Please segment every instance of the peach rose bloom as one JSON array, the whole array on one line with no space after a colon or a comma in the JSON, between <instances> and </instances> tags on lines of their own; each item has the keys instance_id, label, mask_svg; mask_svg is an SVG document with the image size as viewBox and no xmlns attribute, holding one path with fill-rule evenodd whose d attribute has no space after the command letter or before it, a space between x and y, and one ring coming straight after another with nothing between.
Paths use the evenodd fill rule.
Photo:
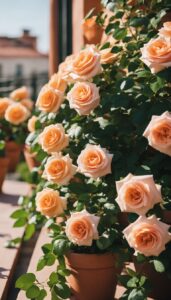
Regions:
<instances>
[{"instance_id":1,"label":"peach rose bloom","mask_svg":"<svg viewBox=\"0 0 171 300\"><path fill-rule=\"evenodd\" d=\"M67 82L59 75L61 74L55 73L57 74L53 74L50 79L48 83L49 86L62 92L63 93L64 93L67 87Z\"/></svg>"},{"instance_id":2,"label":"peach rose bloom","mask_svg":"<svg viewBox=\"0 0 171 300\"><path fill-rule=\"evenodd\" d=\"M30 99L24 99L20 101L21 104L25 106L28 110L32 111L32 110L34 106L34 102Z\"/></svg>"},{"instance_id":3,"label":"peach rose bloom","mask_svg":"<svg viewBox=\"0 0 171 300\"><path fill-rule=\"evenodd\" d=\"M69 100L70 108L71 108L75 109L78 113L80 115L87 115L99 105L100 100L99 89L94 83L84 82L77 82L70 91L67 95L67 99Z\"/></svg>"},{"instance_id":4,"label":"peach rose bloom","mask_svg":"<svg viewBox=\"0 0 171 300\"><path fill-rule=\"evenodd\" d=\"M171 156L171 115L169 112L165 112L160 116L152 116L152 118L150 122L145 130L143 134L143 136L147 138L148 140L149 145L160 152L168 155Z\"/></svg>"},{"instance_id":5,"label":"peach rose bloom","mask_svg":"<svg viewBox=\"0 0 171 300\"><path fill-rule=\"evenodd\" d=\"M101 64L108 64L112 63L117 60L118 54L114 53L111 52L111 48L108 48L100 50L101 59L100 60Z\"/></svg>"},{"instance_id":6,"label":"peach rose bloom","mask_svg":"<svg viewBox=\"0 0 171 300\"><path fill-rule=\"evenodd\" d=\"M38 96L38 98L36 104L36 105L41 111L49 113L52 112L56 113L59 109L64 99L63 97L63 93L53 88L46 85L41 89L41 90Z\"/></svg>"},{"instance_id":7,"label":"peach rose bloom","mask_svg":"<svg viewBox=\"0 0 171 300\"><path fill-rule=\"evenodd\" d=\"M70 218L68 219L66 223L66 227L65 231L68 238L71 242L80 246L91 246L93 241L93 240L97 240L99 237L97 228L99 223L100 218L94 215L89 213L84 209L85 210L79 211L81 212L72 213Z\"/></svg>"},{"instance_id":8,"label":"peach rose bloom","mask_svg":"<svg viewBox=\"0 0 171 300\"><path fill-rule=\"evenodd\" d=\"M171 22L166 22L162 25L164 26L159 30L159 36L163 37L164 38L169 38L170 40L171 36Z\"/></svg>"},{"instance_id":9,"label":"peach rose bloom","mask_svg":"<svg viewBox=\"0 0 171 300\"><path fill-rule=\"evenodd\" d=\"M100 54L95 48L95 47L90 46L92 47L88 47L78 53L73 60L72 67L72 72L70 75L73 79L74 80L83 80L83 81L91 78L100 73L101 73Z\"/></svg>"},{"instance_id":10,"label":"peach rose bloom","mask_svg":"<svg viewBox=\"0 0 171 300\"><path fill-rule=\"evenodd\" d=\"M10 99L6 98L0 98L0 118L2 118L6 115L5 114L6 111L10 104L11 105L13 103Z\"/></svg>"},{"instance_id":11,"label":"peach rose bloom","mask_svg":"<svg viewBox=\"0 0 171 300\"><path fill-rule=\"evenodd\" d=\"M25 86L21 86L23 87L18 88L12 92L11 91L10 98L11 98L16 101L22 100L28 98L29 98L29 92L27 87Z\"/></svg>"},{"instance_id":12,"label":"peach rose bloom","mask_svg":"<svg viewBox=\"0 0 171 300\"><path fill-rule=\"evenodd\" d=\"M167 244L171 239L171 235L168 231L168 230L170 226L160 221L154 215L148 218L144 216L140 216L136 221L125 228L123 232L126 239L130 247L134 248L135 252L135 254L140 253L146 256L158 256L159 254L165 250L165 244Z\"/></svg>"},{"instance_id":13,"label":"peach rose bloom","mask_svg":"<svg viewBox=\"0 0 171 300\"><path fill-rule=\"evenodd\" d=\"M27 120L30 114L30 113L22 104L18 103L14 103L14 104L9 105L5 113L5 119L12 124L16 125L20 125L22 123Z\"/></svg>"},{"instance_id":14,"label":"peach rose bloom","mask_svg":"<svg viewBox=\"0 0 171 300\"><path fill-rule=\"evenodd\" d=\"M36 210L40 212L41 214L46 216L47 217L56 217L62 214L66 208L66 199L60 196L58 191L48 188L46 188L40 192L37 193L36 198Z\"/></svg>"},{"instance_id":15,"label":"peach rose bloom","mask_svg":"<svg viewBox=\"0 0 171 300\"><path fill-rule=\"evenodd\" d=\"M121 180L116 182L116 188L118 195L116 199L116 201L120 207L121 211L127 212L131 212L136 213L140 215L146 214L154 205L161 202L162 201L161 190L161 186L156 184L155 183L152 175L137 176L131 175L133 174L128 174L125 178Z\"/></svg>"},{"instance_id":16,"label":"peach rose bloom","mask_svg":"<svg viewBox=\"0 0 171 300\"><path fill-rule=\"evenodd\" d=\"M58 152L62 150L66 147L68 146L69 140L68 135L65 134L65 131L62 125L60 124L56 124L54 125L50 125L44 128L43 132L40 134L39 138L39 142L42 148L45 152L51 153Z\"/></svg>"},{"instance_id":17,"label":"peach rose bloom","mask_svg":"<svg viewBox=\"0 0 171 300\"><path fill-rule=\"evenodd\" d=\"M74 54L67 56L64 61L65 62L60 63L58 69L58 73L60 77L66 81L66 82L71 83L73 82L73 79L71 78L72 66L73 61L76 55Z\"/></svg>"},{"instance_id":18,"label":"peach rose bloom","mask_svg":"<svg viewBox=\"0 0 171 300\"><path fill-rule=\"evenodd\" d=\"M80 154L77 161L78 165L78 172L83 173L85 176L94 178L95 179L99 177L101 177L111 173L111 164L113 155L108 152L105 148L101 148L101 146L99 145L95 145L87 144L86 147Z\"/></svg>"},{"instance_id":19,"label":"peach rose bloom","mask_svg":"<svg viewBox=\"0 0 171 300\"><path fill-rule=\"evenodd\" d=\"M141 51L142 55L140 59L149 67L152 73L156 73L162 70L171 66L171 42L170 40L159 37L160 38L150 40L147 44L146 43L142 49L141 47Z\"/></svg>"},{"instance_id":20,"label":"peach rose bloom","mask_svg":"<svg viewBox=\"0 0 171 300\"><path fill-rule=\"evenodd\" d=\"M29 131L30 132L34 132L35 131L35 127L36 121L39 119L37 117L33 115L28 121L27 127Z\"/></svg>"},{"instance_id":21,"label":"peach rose bloom","mask_svg":"<svg viewBox=\"0 0 171 300\"><path fill-rule=\"evenodd\" d=\"M72 161L69 155L63 156L62 157L61 153L57 153L50 157L49 157L45 165L45 168L42 177L48 180L48 181L56 183L60 185L67 185L73 176L75 175L77 168L76 166L72 164Z\"/></svg>"}]
</instances>

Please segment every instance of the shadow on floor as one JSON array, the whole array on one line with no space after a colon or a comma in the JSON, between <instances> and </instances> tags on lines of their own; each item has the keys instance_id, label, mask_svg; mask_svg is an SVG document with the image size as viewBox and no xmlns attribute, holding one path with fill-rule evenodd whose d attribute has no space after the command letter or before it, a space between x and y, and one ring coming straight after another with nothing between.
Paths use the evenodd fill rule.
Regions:
<instances>
[{"instance_id":1,"label":"shadow on floor","mask_svg":"<svg viewBox=\"0 0 171 300\"><path fill-rule=\"evenodd\" d=\"M27 271L29 264L37 239L39 235L39 232L35 232L37 233L29 240L31 241L23 242L23 243L21 247L21 250L19 258L16 265L15 272L14 274L8 290L8 294L7 295L6 300L16 300L19 290L15 288L15 283L18 277L27 272Z\"/></svg>"}]
</instances>

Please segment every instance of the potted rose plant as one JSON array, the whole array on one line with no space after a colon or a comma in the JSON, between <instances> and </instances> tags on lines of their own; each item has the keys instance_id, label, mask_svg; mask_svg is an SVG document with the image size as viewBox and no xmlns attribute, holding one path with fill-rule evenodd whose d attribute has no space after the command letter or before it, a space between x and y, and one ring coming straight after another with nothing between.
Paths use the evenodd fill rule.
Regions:
<instances>
[{"instance_id":1,"label":"potted rose plant","mask_svg":"<svg viewBox=\"0 0 171 300\"><path fill-rule=\"evenodd\" d=\"M27 120L33 107L33 100L28 99L29 95L28 90L25 86L14 91L10 94L10 98L3 98L0 100L1 112L2 110L1 118L1 122L0 126L3 133L4 131L5 141L5 151L6 155L9 159L9 171L14 171L19 160L23 143L27 134L26 120Z\"/></svg>"}]
</instances>

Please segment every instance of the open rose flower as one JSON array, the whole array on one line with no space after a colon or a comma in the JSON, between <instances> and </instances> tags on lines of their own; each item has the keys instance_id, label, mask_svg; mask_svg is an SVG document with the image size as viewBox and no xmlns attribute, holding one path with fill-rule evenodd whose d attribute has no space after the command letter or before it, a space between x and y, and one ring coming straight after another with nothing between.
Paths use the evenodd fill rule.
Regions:
<instances>
[{"instance_id":1,"label":"open rose flower","mask_svg":"<svg viewBox=\"0 0 171 300\"><path fill-rule=\"evenodd\" d=\"M171 66L171 42L170 40L159 37L160 38L150 40L147 44L143 45L145 46L141 49L142 57L141 55L141 60L150 68L152 73L156 73L162 70Z\"/></svg>"},{"instance_id":2,"label":"open rose flower","mask_svg":"<svg viewBox=\"0 0 171 300\"><path fill-rule=\"evenodd\" d=\"M36 121L39 119L37 117L33 115L28 121L27 126L27 127L29 131L30 132L34 132L35 131L35 127Z\"/></svg>"},{"instance_id":3,"label":"open rose flower","mask_svg":"<svg viewBox=\"0 0 171 300\"><path fill-rule=\"evenodd\" d=\"M67 82L72 84L73 80L71 77L72 67L73 61L76 55L74 54L67 56L63 62L59 64L58 71L59 76Z\"/></svg>"},{"instance_id":4,"label":"open rose flower","mask_svg":"<svg viewBox=\"0 0 171 300\"><path fill-rule=\"evenodd\" d=\"M99 89L94 83L84 82L77 82L67 95L67 99L69 100L70 108L74 108L80 115L87 115L94 109L99 105L100 100Z\"/></svg>"},{"instance_id":5,"label":"open rose flower","mask_svg":"<svg viewBox=\"0 0 171 300\"><path fill-rule=\"evenodd\" d=\"M101 60L100 59L101 63L102 64L108 64L112 63L117 60L118 54L114 53L111 52L111 48L108 48L100 50Z\"/></svg>"},{"instance_id":6,"label":"open rose flower","mask_svg":"<svg viewBox=\"0 0 171 300\"><path fill-rule=\"evenodd\" d=\"M96 51L95 47L87 47L87 48L81 51L80 52L80 53L75 56L72 63L72 72L70 75L73 79L74 80L85 80L89 79L98 74L101 73L100 54Z\"/></svg>"},{"instance_id":7,"label":"open rose flower","mask_svg":"<svg viewBox=\"0 0 171 300\"><path fill-rule=\"evenodd\" d=\"M62 78L60 74L56 73L57 74L53 74L50 79L48 83L49 86L62 92L63 93L64 93L67 87L67 82Z\"/></svg>"},{"instance_id":8,"label":"open rose flower","mask_svg":"<svg viewBox=\"0 0 171 300\"><path fill-rule=\"evenodd\" d=\"M94 215L89 213L85 210L82 210L82 211L74 213L71 216L67 221L66 223L66 227L65 231L67 236L71 242L80 246L91 246L93 241L93 240L97 240L99 237L97 228L99 223L100 218Z\"/></svg>"},{"instance_id":9,"label":"open rose flower","mask_svg":"<svg viewBox=\"0 0 171 300\"><path fill-rule=\"evenodd\" d=\"M59 109L64 99L63 97L63 93L53 88L48 86L49 85L45 85L41 90L38 96L38 98L36 104L36 105L41 111L49 113L52 112L56 113Z\"/></svg>"},{"instance_id":10,"label":"open rose flower","mask_svg":"<svg viewBox=\"0 0 171 300\"><path fill-rule=\"evenodd\" d=\"M41 145L42 149L46 152L51 153L58 152L62 150L66 147L68 146L69 140L68 135L65 134L65 131L62 125L60 124L56 124L54 125L50 125L44 128L43 132L40 134L39 138L39 142Z\"/></svg>"},{"instance_id":11,"label":"open rose flower","mask_svg":"<svg viewBox=\"0 0 171 300\"><path fill-rule=\"evenodd\" d=\"M8 107L10 105L13 103L10 99L6 98L0 98L0 118L3 118Z\"/></svg>"},{"instance_id":12,"label":"open rose flower","mask_svg":"<svg viewBox=\"0 0 171 300\"><path fill-rule=\"evenodd\" d=\"M84 150L83 150L79 156L77 161L78 165L78 171L86 176L91 177L96 179L96 178L104 176L110 173L111 173L111 163L113 155L108 152L105 148L101 148L101 146L99 145L94 145L88 144Z\"/></svg>"},{"instance_id":13,"label":"open rose flower","mask_svg":"<svg viewBox=\"0 0 171 300\"><path fill-rule=\"evenodd\" d=\"M56 217L62 214L66 208L66 199L60 196L58 191L48 188L46 188L40 192L37 193L36 198L36 210L40 212L41 214L46 216L47 217Z\"/></svg>"},{"instance_id":14,"label":"open rose flower","mask_svg":"<svg viewBox=\"0 0 171 300\"><path fill-rule=\"evenodd\" d=\"M28 110L32 111L32 110L34 106L34 102L30 99L24 99L20 101L21 104L25 106Z\"/></svg>"},{"instance_id":15,"label":"open rose flower","mask_svg":"<svg viewBox=\"0 0 171 300\"><path fill-rule=\"evenodd\" d=\"M140 215L146 214L156 203L160 203L162 200L161 191L160 193L161 187L162 186L155 184L155 183L152 175L136 176L130 174L120 181L116 181L116 187L118 195L116 199L116 201L120 207L121 211L127 212L131 212L136 213Z\"/></svg>"},{"instance_id":16,"label":"open rose flower","mask_svg":"<svg viewBox=\"0 0 171 300\"><path fill-rule=\"evenodd\" d=\"M162 25L164 26L159 30L159 36L164 37L162 38L167 38L171 39L171 22L166 22Z\"/></svg>"},{"instance_id":17,"label":"open rose flower","mask_svg":"<svg viewBox=\"0 0 171 300\"><path fill-rule=\"evenodd\" d=\"M11 98L16 101L19 101L24 99L29 98L29 91L27 87L25 86L18 88L12 92L11 91L10 98Z\"/></svg>"},{"instance_id":18,"label":"open rose flower","mask_svg":"<svg viewBox=\"0 0 171 300\"><path fill-rule=\"evenodd\" d=\"M148 140L150 146L157 150L170 156L171 156L171 115L169 112L165 112L160 116L152 116L152 118L149 124L143 134Z\"/></svg>"},{"instance_id":19,"label":"open rose flower","mask_svg":"<svg viewBox=\"0 0 171 300\"><path fill-rule=\"evenodd\" d=\"M128 243L135 251L136 256L138 252L146 256L157 256L162 252L165 250L165 246L171 239L171 235L168 231L168 230L170 226L160 221L154 215L148 218L144 216L140 216L136 221L125 228L123 232L125 237L126 238Z\"/></svg>"},{"instance_id":20,"label":"open rose flower","mask_svg":"<svg viewBox=\"0 0 171 300\"><path fill-rule=\"evenodd\" d=\"M60 185L67 185L76 172L77 168L77 167L72 164L72 161L69 155L63 156L59 153L57 153L50 157L49 157L45 165L45 169L43 173L43 178L47 179L48 181L56 183Z\"/></svg>"},{"instance_id":21,"label":"open rose flower","mask_svg":"<svg viewBox=\"0 0 171 300\"><path fill-rule=\"evenodd\" d=\"M14 104L9 105L7 109L6 110L5 115L5 119L12 124L17 125L21 124L22 123L26 120L27 120L30 114L30 113L22 104L18 103L14 103Z\"/></svg>"}]
</instances>

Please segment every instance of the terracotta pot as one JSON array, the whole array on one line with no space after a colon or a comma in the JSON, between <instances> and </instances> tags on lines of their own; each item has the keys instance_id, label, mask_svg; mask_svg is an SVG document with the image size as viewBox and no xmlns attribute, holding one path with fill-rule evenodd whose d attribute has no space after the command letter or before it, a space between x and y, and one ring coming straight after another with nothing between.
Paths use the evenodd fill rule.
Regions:
<instances>
[{"instance_id":1,"label":"terracotta pot","mask_svg":"<svg viewBox=\"0 0 171 300\"><path fill-rule=\"evenodd\" d=\"M38 167L40 164L40 163L36 161L35 157L36 155L35 153L31 153L30 151L30 147L25 145L24 150L24 156L28 167L31 172L34 167Z\"/></svg>"},{"instance_id":2,"label":"terracotta pot","mask_svg":"<svg viewBox=\"0 0 171 300\"><path fill-rule=\"evenodd\" d=\"M8 141L10 142L6 142L5 153L6 153L6 157L9 158L9 162L8 171L10 172L14 172L16 169L17 164L19 163L20 157L22 146L18 144L13 141Z\"/></svg>"},{"instance_id":3,"label":"terracotta pot","mask_svg":"<svg viewBox=\"0 0 171 300\"><path fill-rule=\"evenodd\" d=\"M153 266L149 263L140 264L134 263L136 271L137 271L146 276L149 280L151 284L152 288L152 289L148 296L156 300L167 300L171 299L171 279L168 278L166 274L167 273L159 273L155 271Z\"/></svg>"},{"instance_id":4,"label":"terracotta pot","mask_svg":"<svg viewBox=\"0 0 171 300\"><path fill-rule=\"evenodd\" d=\"M2 187L6 174L8 170L9 159L5 157L0 157L0 192L2 191Z\"/></svg>"},{"instance_id":5,"label":"terracotta pot","mask_svg":"<svg viewBox=\"0 0 171 300\"><path fill-rule=\"evenodd\" d=\"M117 274L119 274L119 270L115 267L116 261L116 255L111 253L99 254L87 254L69 253L66 257L66 263L70 270L71 268L72 274L68 278L68 282L71 288L76 300L113 300L116 288L117 282Z\"/></svg>"}]
</instances>

